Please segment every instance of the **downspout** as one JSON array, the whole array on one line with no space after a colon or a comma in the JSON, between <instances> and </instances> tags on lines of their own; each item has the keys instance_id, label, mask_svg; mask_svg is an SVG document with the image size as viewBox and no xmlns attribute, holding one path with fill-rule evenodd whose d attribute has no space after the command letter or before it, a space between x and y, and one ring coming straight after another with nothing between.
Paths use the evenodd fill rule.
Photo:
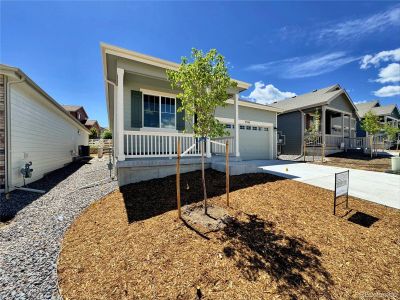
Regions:
<instances>
[{"instance_id":1,"label":"downspout","mask_svg":"<svg viewBox=\"0 0 400 300\"><path fill-rule=\"evenodd\" d=\"M21 79L14 81L7 81L6 90L6 99L5 108L6 112L5 133L6 131L5 138L5 146L6 144L5 151L5 162L6 160L5 167L5 194L7 195L10 189L9 186L9 182L11 179L11 131L10 133L11 125L11 84L18 84L26 81L26 77L21 77ZM8 80L8 76L7 77Z\"/></svg>"}]
</instances>

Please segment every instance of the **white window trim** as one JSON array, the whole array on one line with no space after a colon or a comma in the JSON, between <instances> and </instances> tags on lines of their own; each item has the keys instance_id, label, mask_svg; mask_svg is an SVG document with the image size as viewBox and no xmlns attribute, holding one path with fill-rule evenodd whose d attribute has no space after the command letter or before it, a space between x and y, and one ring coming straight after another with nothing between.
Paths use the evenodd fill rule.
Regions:
<instances>
[{"instance_id":1,"label":"white window trim","mask_svg":"<svg viewBox=\"0 0 400 300\"><path fill-rule=\"evenodd\" d=\"M176 133L179 131L176 129L177 121L177 105L176 94L172 94L168 93L145 89L139 89L142 94L142 102L141 100L142 108L142 126L139 131L154 132L167 132ZM144 96L145 94L150 96L154 96L158 97L159 101L159 126L161 127L148 127L144 126ZM174 118L175 116L175 129L167 128L162 128L161 125L161 113L162 115L161 106L161 97L166 97L174 99L175 103Z\"/></svg>"}]
</instances>

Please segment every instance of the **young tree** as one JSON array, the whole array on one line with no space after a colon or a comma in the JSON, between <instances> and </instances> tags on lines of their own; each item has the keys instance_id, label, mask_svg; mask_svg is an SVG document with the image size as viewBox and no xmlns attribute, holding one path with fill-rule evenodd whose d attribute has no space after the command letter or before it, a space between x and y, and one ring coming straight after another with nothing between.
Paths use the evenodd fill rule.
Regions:
<instances>
[{"instance_id":1,"label":"young tree","mask_svg":"<svg viewBox=\"0 0 400 300\"><path fill-rule=\"evenodd\" d=\"M98 137L98 133L95 127L93 127L90 129L90 133L89 138L92 139L96 139Z\"/></svg>"},{"instance_id":2,"label":"young tree","mask_svg":"<svg viewBox=\"0 0 400 300\"><path fill-rule=\"evenodd\" d=\"M399 132L400 134L400 130L399 128L387 123L386 123L383 128L383 129L385 132L389 141L390 142L391 142L395 141L397 146L396 147L398 150L398 143L397 145L398 138Z\"/></svg>"},{"instance_id":3,"label":"young tree","mask_svg":"<svg viewBox=\"0 0 400 300\"><path fill-rule=\"evenodd\" d=\"M201 139L202 181L204 197L204 209L207 214L207 196L205 180L204 161L204 146L207 139L222 136L227 134L224 126L213 116L217 107L226 105L226 101L229 97L227 92L228 88L236 87L236 82L232 81L228 73L228 70L222 55L218 53L216 49L211 49L206 55L200 50L193 48L191 54L191 61L189 62L188 58L182 57L178 71L167 70L167 75L173 89L177 89L181 92L176 96L181 102L178 112L185 112L184 120L191 124L195 135ZM196 121L193 125L193 121L196 114Z\"/></svg>"},{"instance_id":4,"label":"young tree","mask_svg":"<svg viewBox=\"0 0 400 300\"><path fill-rule=\"evenodd\" d=\"M361 123L361 126L363 130L367 132L370 136L371 152L371 157L372 159L373 151L373 141L374 135L378 133L382 128L381 123L380 125L379 117L375 114L370 111L365 114L364 118Z\"/></svg>"}]
</instances>

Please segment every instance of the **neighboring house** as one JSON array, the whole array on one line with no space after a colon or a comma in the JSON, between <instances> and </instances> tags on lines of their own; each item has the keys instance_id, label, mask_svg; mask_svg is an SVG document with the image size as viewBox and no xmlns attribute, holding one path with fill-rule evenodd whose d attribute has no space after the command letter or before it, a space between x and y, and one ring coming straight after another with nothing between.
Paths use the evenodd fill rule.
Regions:
<instances>
[{"instance_id":1,"label":"neighboring house","mask_svg":"<svg viewBox=\"0 0 400 300\"><path fill-rule=\"evenodd\" d=\"M88 119L88 115L83 107L84 106L74 105L63 105L63 108L66 110L73 116L77 119L83 124L85 124Z\"/></svg>"},{"instance_id":2,"label":"neighboring house","mask_svg":"<svg viewBox=\"0 0 400 300\"><path fill-rule=\"evenodd\" d=\"M370 111L379 117L380 121L382 125L386 124L386 123L396 127L400 127L400 113L398 107L394 104L382 106L380 104L378 100L368 102L356 104L360 118L360 120L357 124L357 137L363 137L367 136L366 132L361 128L361 123L364 118L365 114Z\"/></svg>"},{"instance_id":3,"label":"neighboring house","mask_svg":"<svg viewBox=\"0 0 400 300\"><path fill-rule=\"evenodd\" d=\"M281 154L298 155L303 154L304 140L307 136L307 132L312 126L316 110L318 110L320 117L320 135L316 144L320 146L325 144L326 154L342 151L346 138L356 138L356 121L358 118L355 105L345 90L338 84L317 90L312 92L276 102L272 105L283 110L278 116L278 131L282 136L283 143L281 147Z\"/></svg>"},{"instance_id":4,"label":"neighboring house","mask_svg":"<svg viewBox=\"0 0 400 300\"><path fill-rule=\"evenodd\" d=\"M86 120L85 125L90 131L93 128L95 128L97 133L97 138L100 137L101 131L101 129L97 121L98 120Z\"/></svg>"},{"instance_id":5,"label":"neighboring house","mask_svg":"<svg viewBox=\"0 0 400 300\"><path fill-rule=\"evenodd\" d=\"M200 149L198 140L194 138L189 122L184 121L184 112L176 112L181 103L176 97L178 90L172 90L166 75L166 69L177 70L179 65L175 63L106 44L101 44L106 95L109 123L113 136L119 184L121 185L137 181L170 175L175 173L174 159L177 155L177 141L181 140L182 152L195 145L187 154L192 159L182 159L182 172L200 169ZM240 100L239 93L247 89L251 85L237 80L237 88L228 90L230 98L227 102L227 106L218 108L215 115L225 125L231 136L219 139L220 142L230 141L230 154L235 160L260 159L271 159L276 158L276 136L277 114L281 109L273 107ZM207 166L212 166L213 159L225 151L225 147L207 143Z\"/></svg>"},{"instance_id":6,"label":"neighboring house","mask_svg":"<svg viewBox=\"0 0 400 300\"><path fill-rule=\"evenodd\" d=\"M61 167L72 161L74 157L78 155L78 145L88 145L89 130L72 116L59 104L37 85L25 74L17 68L4 65L0 65L0 187L2 191L8 192L23 184L21 169L28 162L32 162L33 173L32 178L26 179L27 183L40 179L43 175Z\"/></svg>"}]
</instances>

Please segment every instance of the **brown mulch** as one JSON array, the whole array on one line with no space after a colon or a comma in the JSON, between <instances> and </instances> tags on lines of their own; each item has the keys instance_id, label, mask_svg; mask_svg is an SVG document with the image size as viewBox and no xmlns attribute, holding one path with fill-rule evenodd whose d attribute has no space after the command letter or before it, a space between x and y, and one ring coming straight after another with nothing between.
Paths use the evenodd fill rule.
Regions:
<instances>
[{"instance_id":1,"label":"brown mulch","mask_svg":"<svg viewBox=\"0 0 400 300\"><path fill-rule=\"evenodd\" d=\"M208 169L207 174L208 192L211 204L223 207L230 216L225 222L226 226L219 231L205 233L177 219L174 176L125 186L90 206L75 222L66 233L58 266L60 290L65 299L348 299L381 295L399 295L400 269L400 211L350 197L350 211L341 207L337 216L332 216L332 192L319 188L266 174L249 174L231 177L231 209L225 206L225 175ZM200 172L182 173L182 203L187 204L199 202L202 198Z\"/></svg>"},{"instance_id":2,"label":"brown mulch","mask_svg":"<svg viewBox=\"0 0 400 300\"><path fill-rule=\"evenodd\" d=\"M380 172L384 172L391 169L391 161L390 157L386 156L374 156L372 159L369 154L343 152L335 154L325 157L324 165L341 167L346 168L359 169L363 170ZM312 162L318 164L322 164L320 161L318 162Z\"/></svg>"}]
</instances>

